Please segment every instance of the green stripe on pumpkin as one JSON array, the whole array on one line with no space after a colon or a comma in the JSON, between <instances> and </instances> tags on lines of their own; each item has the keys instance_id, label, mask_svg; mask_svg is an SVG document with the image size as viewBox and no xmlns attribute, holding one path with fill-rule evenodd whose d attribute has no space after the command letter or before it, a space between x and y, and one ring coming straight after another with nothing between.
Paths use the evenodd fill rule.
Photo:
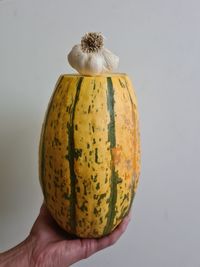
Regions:
<instances>
[{"instance_id":1,"label":"green stripe on pumpkin","mask_svg":"<svg viewBox=\"0 0 200 267\"><path fill-rule=\"evenodd\" d=\"M112 82L112 80L109 76L107 79L107 105L110 117L110 122L108 125L108 141L110 142L111 160L111 171L112 169L110 181L111 181L111 189L110 187L111 194L110 192L109 210L107 216L107 223L104 229L104 235L108 234L112 229L113 227L113 222L115 217L116 211L117 191L117 184L118 178L119 178L112 161L113 157L112 153L112 149L116 147L115 125L115 117L114 102L115 104L114 97L114 90Z\"/></svg>"},{"instance_id":2,"label":"green stripe on pumpkin","mask_svg":"<svg viewBox=\"0 0 200 267\"><path fill-rule=\"evenodd\" d=\"M74 139L74 134L75 128L74 121L76 106L79 99L80 92L81 86L83 79L83 77L81 77L78 82L75 97L74 102L72 107L72 111L70 115L70 121L67 127L68 127L68 141L69 139L68 148L68 156L70 172L71 189L70 204L70 223L71 231L74 233L76 233L76 203L77 203L76 196L76 192L75 188L76 182L76 176L74 168L74 161L77 156L76 153Z\"/></svg>"}]
</instances>

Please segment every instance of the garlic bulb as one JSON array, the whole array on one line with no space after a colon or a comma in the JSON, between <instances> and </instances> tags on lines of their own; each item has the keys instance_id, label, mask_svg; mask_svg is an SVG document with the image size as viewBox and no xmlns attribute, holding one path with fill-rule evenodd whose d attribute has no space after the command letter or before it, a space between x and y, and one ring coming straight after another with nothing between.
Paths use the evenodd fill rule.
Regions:
<instances>
[{"instance_id":1,"label":"garlic bulb","mask_svg":"<svg viewBox=\"0 0 200 267\"><path fill-rule=\"evenodd\" d=\"M90 32L92 33L87 33L83 36L81 40L81 44L75 45L72 49L68 55L69 64L81 74L84 75L99 75L104 73L113 72L118 66L119 58L110 51L104 47L104 39L101 33Z\"/></svg>"}]
</instances>

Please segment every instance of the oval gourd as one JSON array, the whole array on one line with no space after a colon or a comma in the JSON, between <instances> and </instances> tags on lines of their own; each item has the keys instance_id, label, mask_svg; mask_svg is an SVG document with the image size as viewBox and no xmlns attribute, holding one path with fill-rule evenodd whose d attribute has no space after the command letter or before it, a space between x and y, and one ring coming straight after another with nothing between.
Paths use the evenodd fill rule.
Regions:
<instances>
[{"instance_id":1,"label":"oval gourd","mask_svg":"<svg viewBox=\"0 0 200 267\"><path fill-rule=\"evenodd\" d=\"M129 211L134 197L138 182L140 169L140 145L137 104L135 94L130 80L126 74L106 74L99 76L62 75L58 81L48 107L43 125L40 142L40 150L39 155L40 167L39 174L45 200L48 209L55 220L65 231L83 238L94 238L103 236L108 234L119 224Z\"/></svg>"}]
</instances>

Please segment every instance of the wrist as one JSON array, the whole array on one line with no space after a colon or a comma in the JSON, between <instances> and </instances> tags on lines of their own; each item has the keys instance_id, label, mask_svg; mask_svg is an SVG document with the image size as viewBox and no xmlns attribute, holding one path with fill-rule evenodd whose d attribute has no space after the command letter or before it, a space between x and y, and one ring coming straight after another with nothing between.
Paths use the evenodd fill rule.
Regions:
<instances>
[{"instance_id":1,"label":"wrist","mask_svg":"<svg viewBox=\"0 0 200 267\"><path fill-rule=\"evenodd\" d=\"M0 267L33 267L33 265L31 257L34 246L34 240L32 237L28 236L25 240L15 247L5 252L1 253L0 254Z\"/></svg>"}]
</instances>

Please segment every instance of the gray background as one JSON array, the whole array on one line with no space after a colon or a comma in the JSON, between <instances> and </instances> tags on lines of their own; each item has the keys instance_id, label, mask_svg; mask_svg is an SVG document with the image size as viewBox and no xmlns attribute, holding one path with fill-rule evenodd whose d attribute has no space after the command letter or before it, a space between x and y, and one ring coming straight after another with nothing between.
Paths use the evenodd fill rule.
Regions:
<instances>
[{"instance_id":1,"label":"gray background","mask_svg":"<svg viewBox=\"0 0 200 267\"><path fill-rule=\"evenodd\" d=\"M142 148L142 172L138 190L134 204L133 218L127 231L116 245L74 265L100 267L105 266L170 267L200 267L200 200L199 196L200 186L199 164L200 142L199 134L200 126L199 106L200 94L200 63L200 34L199 30L200 20L200 2L192 0L188 1L174 0L125 0L121 1L111 0L98 1L90 0L81 1L47 0L5 0L0 2L0 251L5 250L23 240L27 235L37 215L42 199L38 178L38 145L41 126L47 104L59 74L73 71L67 63L66 56L73 45L79 42L81 36L87 31L102 31L107 38L105 46L120 56L120 64L119 71L128 73L132 79L135 86L139 104Z\"/></svg>"}]
</instances>

